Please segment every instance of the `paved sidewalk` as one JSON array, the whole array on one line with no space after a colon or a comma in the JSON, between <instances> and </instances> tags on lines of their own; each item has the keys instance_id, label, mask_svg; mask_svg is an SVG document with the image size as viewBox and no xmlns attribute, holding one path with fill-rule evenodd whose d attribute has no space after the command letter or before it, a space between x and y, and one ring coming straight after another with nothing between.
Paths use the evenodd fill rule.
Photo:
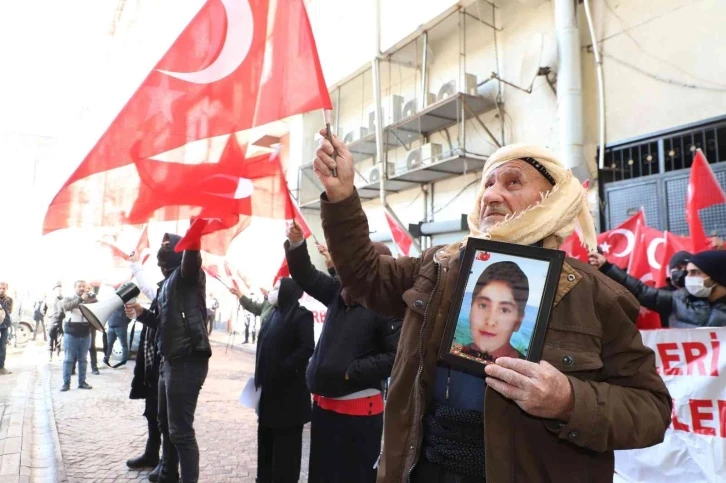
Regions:
<instances>
[{"instance_id":1,"label":"paved sidewalk","mask_svg":"<svg viewBox=\"0 0 726 483\"><path fill-rule=\"evenodd\" d=\"M129 471L125 464L125 460L143 453L146 435L146 423L143 417L143 401L131 401L128 397L134 364L130 362L125 368L111 369L105 366L100 367L101 376L88 375L88 383L94 387L91 391L78 390L74 379L69 392L61 393L61 368L59 363L52 363L50 389L56 416L62 456L68 482L92 482L147 481L147 471ZM225 353L227 335L215 333L213 337L213 355L208 376L200 396L196 413L195 427L200 448L201 469L199 481L216 483L231 482L251 483L255 481L257 449L257 418L253 410L240 406L238 399L244 385L254 371L254 356L239 348L237 343ZM301 482L307 481L309 445L309 429L305 428Z\"/></svg>"},{"instance_id":2,"label":"paved sidewalk","mask_svg":"<svg viewBox=\"0 0 726 483\"><path fill-rule=\"evenodd\" d=\"M47 356L47 352L32 342L25 350L11 352L6 362L6 367L14 373L3 377L0 383L0 412L3 416L0 420L0 483L39 482L67 482L62 461L54 413L50 396L50 370L40 356Z\"/></svg>"}]
</instances>

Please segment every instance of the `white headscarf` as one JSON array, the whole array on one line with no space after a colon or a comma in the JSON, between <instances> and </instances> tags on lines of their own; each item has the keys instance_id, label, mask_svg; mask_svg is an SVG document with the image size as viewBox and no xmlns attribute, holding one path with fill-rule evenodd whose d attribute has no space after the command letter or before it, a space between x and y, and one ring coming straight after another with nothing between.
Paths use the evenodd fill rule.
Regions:
<instances>
[{"instance_id":1,"label":"white headscarf","mask_svg":"<svg viewBox=\"0 0 726 483\"><path fill-rule=\"evenodd\" d=\"M559 248L565 238L577 229L586 248L591 252L597 249L596 233L593 220L587 205L586 190L572 174L570 170L565 168L552 152L547 149L535 145L521 144L512 144L499 149L489 157L483 169L482 181L474 208L468 217L469 236L525 245L530 245L543 240L545 248ZM493 225L483 232L479 228L481 204L486 180L492 171L505 163L526 157L533 158L545 167L555 181L555 186L546 193L542 193L540 201L521 212L509 215L502 221Z\"/></svg>"}]
</instances>

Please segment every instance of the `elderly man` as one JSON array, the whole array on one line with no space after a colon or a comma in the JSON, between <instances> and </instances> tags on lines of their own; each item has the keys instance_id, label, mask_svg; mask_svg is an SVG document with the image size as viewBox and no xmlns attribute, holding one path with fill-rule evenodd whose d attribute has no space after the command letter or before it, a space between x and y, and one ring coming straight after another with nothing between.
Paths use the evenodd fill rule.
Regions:
<instances>
[{"instance_id":1,"label":"elderly man","mask_svg":"<svg viewBox=\"0 0 726 483\"><path fill-rule=\"evenodd\" d=\"M485 368L486 380L437 366L437 356L460 265L463 243L428 248L419 258L404 257L395 259L377 254L369 238L367 220L354 187L352 158L344 143L323 141L313 164L326 190L322 197L322 220L330 252L343 284L374 311L404 318L403 326L386 407L383 451L378 476L378 482L534 482L545 481L598 482L613 481L614 449L643 448L661 442L670 419L671 403L667 389L655 370L655 354L643 345L634 323L639 307L634 298L622 287L589 266L569 258L563 266L540 364L504 356ZM501 148L488 159L483 172L482 185L469 218L470 236L518 244L557 248L578 222L589 249L596 247L594 227L588 211L583 187L550 151L535 146L515 145Z\"/></svg>"}]
</instances>

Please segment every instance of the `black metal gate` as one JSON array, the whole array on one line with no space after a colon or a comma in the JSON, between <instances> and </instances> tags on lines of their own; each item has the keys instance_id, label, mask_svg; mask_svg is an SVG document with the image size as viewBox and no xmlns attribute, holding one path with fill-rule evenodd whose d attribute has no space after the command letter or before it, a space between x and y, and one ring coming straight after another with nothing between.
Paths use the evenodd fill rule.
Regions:
<instances>
[{"instance_id":1,"label":"black metal gate","mask_svg":"<svg viewBox=\"0 0 726 483\"><path fill-rule=\"evenodd\" d=\"M665 173L639 177L627 180L607 183L603 184L603 195L602 220L604 224L602 231L612 229L636 213L643 206L648 226L661 230L667 230L679 235L688 235L688 228L685 213L686 195L690 168ZM701 210L700 215L707 235L726 236L726 203ZM726 188L726 161L710 165L722 187Z\"/></svg>"}]
</instances>

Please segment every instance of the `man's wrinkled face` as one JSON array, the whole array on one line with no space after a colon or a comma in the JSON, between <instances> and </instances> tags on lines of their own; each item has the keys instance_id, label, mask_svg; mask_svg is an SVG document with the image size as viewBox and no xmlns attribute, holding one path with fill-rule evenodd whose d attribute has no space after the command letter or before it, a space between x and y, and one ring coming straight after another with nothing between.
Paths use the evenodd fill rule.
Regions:
<instances>
[{"instance_id":1,"label":"man's wrinkled face","mask_svg":"<svg viewBox=\"0 0 726 483\"><path fill-rule=\"evenodd\" d=\"M8 287L9 286L5 283L0 283L0 297L5 297L7 293Z\"/></svg>"},{"instance_id":2,"label":"man's wrinkled face","mask_svg":"<svg viewBox=\"0 0 726 483\"><path fill-rule=\"evenodd\" d=\"M479 226L480 231L486 231L495 224L503 221L507 215L519 213L540 201L542 194L552 189L552 185L534 168L524 161L516 160L506 163L492 171L484 182L484 192L481 200Z\"/></svg>"}]
</instances>

